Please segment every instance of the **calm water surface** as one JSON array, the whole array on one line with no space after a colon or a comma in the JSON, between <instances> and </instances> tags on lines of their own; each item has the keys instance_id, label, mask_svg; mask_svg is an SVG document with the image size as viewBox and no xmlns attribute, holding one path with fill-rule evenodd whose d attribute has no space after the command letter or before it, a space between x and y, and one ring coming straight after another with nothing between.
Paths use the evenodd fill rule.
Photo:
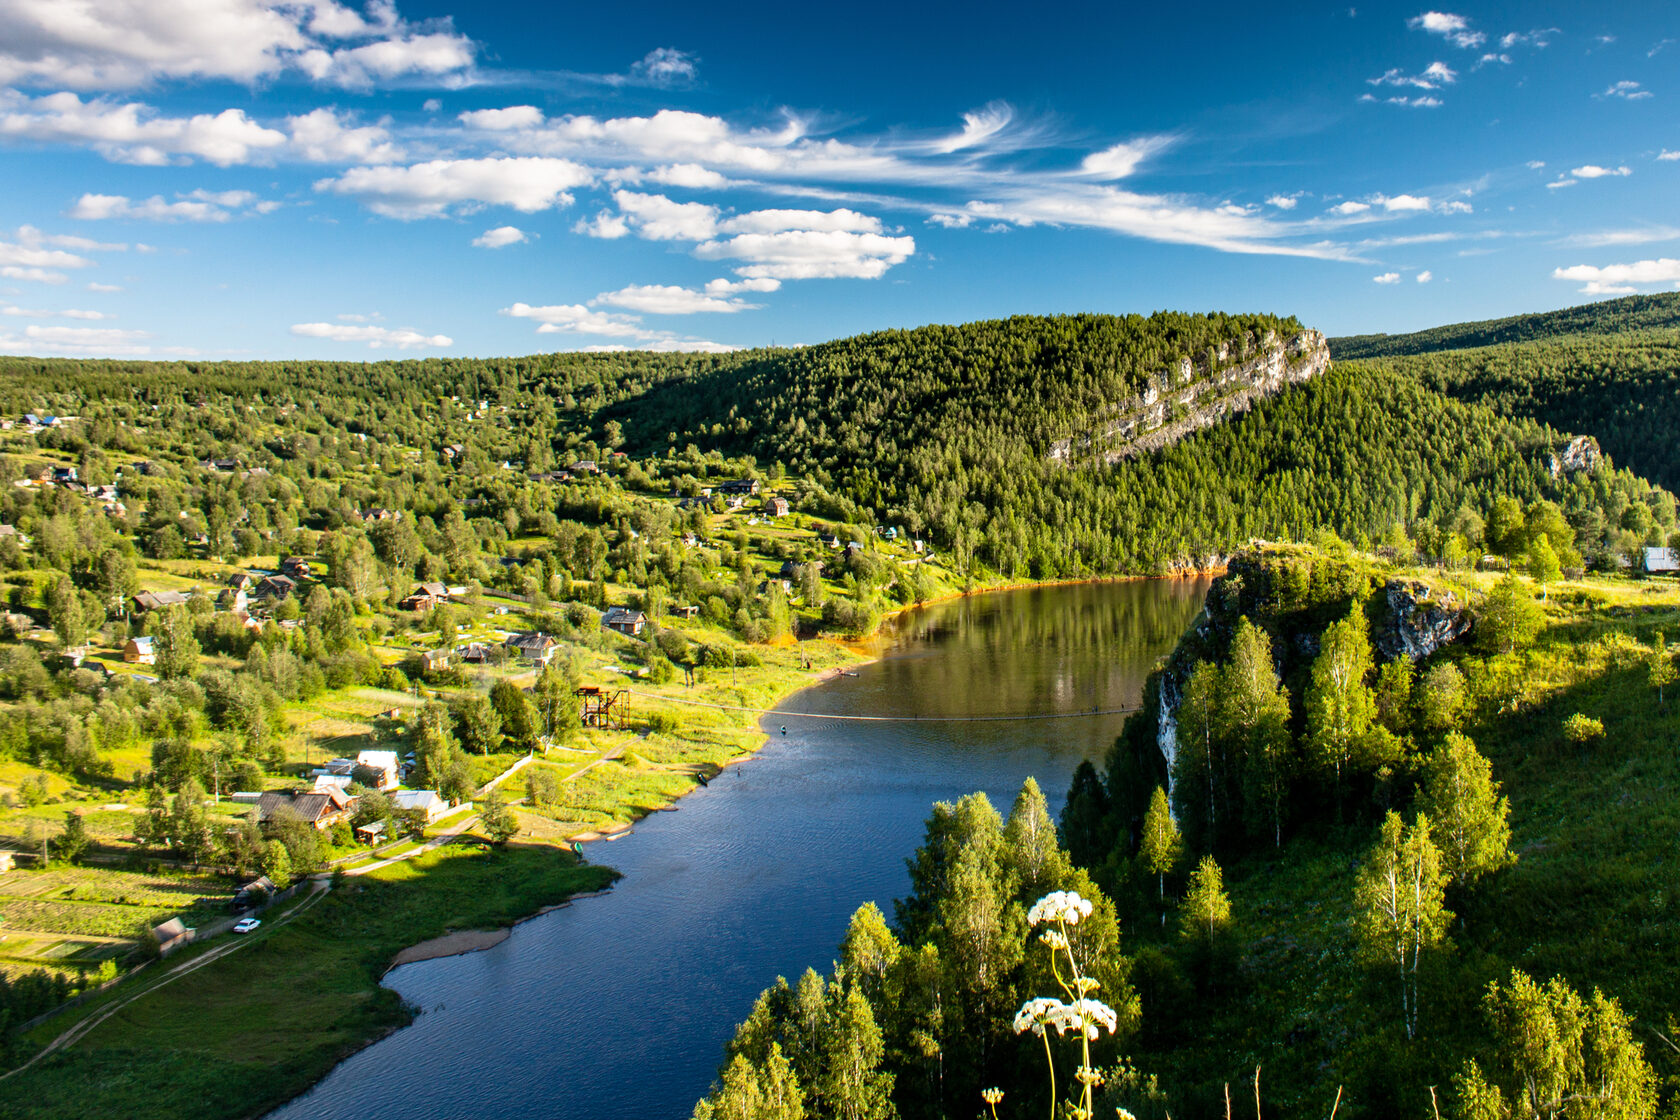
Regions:
<instances>
[{"instance_id":1,"label":"calm water surface","mask_svg":"<svg viewBox=\"0 0 1680 1120\"><path fill-rule=\"evenodd\" d=\"M1073 770L1084 758L1100 759L1118 732L1123 715L1026 722L938 723L847 722L801 717L790 712L957 717L1086 711L1135 705L1146 674L1188 626L1206 594L1207 581L1143 581L1004 592L941 604L900 618L882 661L795 696L763 723L773 736L766 749L680 801L679 812L653 814L620 841L590 845L588 855L625 873L612 891L519 925L508 939L488 951L406 965L385 981L423 1012L411 1026L348 1059L312 1092L271 1115L280 1120L434 1120L518 1115L569 1120L681 1120L714 1078L723 1046L762 988L811 967L827 972L851 912L872 899L887 913L909 885L904 860L918 846L931 804L981 788L1004 813L1025 777L1035 775L1057 812Z\"/></svg>"}]
</instances>

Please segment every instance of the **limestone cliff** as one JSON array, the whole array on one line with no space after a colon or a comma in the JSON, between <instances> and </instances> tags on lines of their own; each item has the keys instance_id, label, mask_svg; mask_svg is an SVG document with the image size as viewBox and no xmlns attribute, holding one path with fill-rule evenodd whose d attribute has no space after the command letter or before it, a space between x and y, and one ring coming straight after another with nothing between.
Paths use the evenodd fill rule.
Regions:
<instances>
[{"instance_id":1,"label":"limestone cliff","mask_svg":"<svg viewBox=\"0 0 1680 1120\"><path fill-rule=\"evenodd\" d=\"M1048 453L1052 461L1073 464L1099 459L1110 464L1168 446L1192 432L1251 408L1255 401L1325 373L1330 359L1327 341L1319 331L1307 330L1285 341L1269 331L1257 341L1252 335L1225 344L1199 359L1184 357L1170 368L1151 375L1141 392L1104 410L1087 430L1057 441Z\"/></svg>"}]
</instances>

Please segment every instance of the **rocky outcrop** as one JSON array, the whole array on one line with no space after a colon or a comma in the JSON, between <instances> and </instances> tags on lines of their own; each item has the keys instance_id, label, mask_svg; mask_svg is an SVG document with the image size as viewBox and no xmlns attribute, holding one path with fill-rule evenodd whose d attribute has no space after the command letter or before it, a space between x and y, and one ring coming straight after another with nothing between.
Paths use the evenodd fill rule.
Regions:
<instances>
[{"instance_id":1,"label":"rocky outcrop","mask_svg":"<svg viewBox=\"0 0 1680 1120\"><path fill-rule=\"evenodd\" d=\"M1388 620L1374 640L1383 660L1391 660L1403 655L1415 660L1424 658L1466 634L1472 626L1472 613L1448 591L1437 593L1420 582L1392 579L1386 583L1384 591L1388 608Z\"/></svg>"},{"instance_id":2,"label":"rocky outcrop","mask_svg":"<svg viewBox=\"0 0 1680 1120\"><path fill-rule=\"evenodd\" d=\"M1219 345L1211 361L1182 358L1166 370L1152 374L1141 392L1112 406L1096 427L1056 442L1048 453L1052 461L1067 463L1086 462L1096 458L1109 463L1146 454L1171 444L1193 432L1250 409L1255 401L1325 373L1330 361L1328 345L1321 333L1309 329L1284 342L1270 331L1257 342L1252 336Z\"/></svg>"},{"instance_id":3,"label":"rocky outcrop","mask_svg":"<svg viewBox=\"0 0 1680 1120\"><path fill-rule=\"evenodd\" d=\"M1566 444L1553 450L1550 456L1549 468L1554 478L1563 474L1586 470L1591 471L1603 462L1603 454L1595 438L1591 436L1579 436L1572 439Z\"/></svg>"}]
</instances>

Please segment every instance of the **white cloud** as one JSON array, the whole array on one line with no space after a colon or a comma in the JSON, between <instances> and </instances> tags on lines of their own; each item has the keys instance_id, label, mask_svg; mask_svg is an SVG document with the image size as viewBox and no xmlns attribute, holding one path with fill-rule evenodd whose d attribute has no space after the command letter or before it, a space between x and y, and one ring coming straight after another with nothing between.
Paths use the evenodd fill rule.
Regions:
<instances>
[{"instance_id":1,"label":"white cloud","mask_svg":"<svg viewBox=\"0 0 1680 1120\"><path fill-rule=\"evenodd\" d=\"M748 262L735 270L742 277L787 280L825 278L877 278L916 252L913 238L907 236L893 237L870 233L858 233L841 230L789 230L775 233L746 233L721 241L706 241L693 250L696 256L706 260L740 260Z\"/></svg>"},{"instance_id":2,"label":"white cloud","mask_svg":"<svg viewBox=\"0 0 1680 1120\"><path fill-rule=\"evenodd\" d=\"M1414 196L1407 193L1395 196L1388 196L1378 195L1374 200L1388 212L1402 212L1425 211L1431 209L1431 200L1426 196Z\"/></svg>"},{"instance_id":3,"label":"white cloud","mask_svg":"<svg viewBox=\"0 0 1680 1120\"><path fill-rule=\"evenodd\" d=\"M543 123L544 115L536 106L520 105L503 108L470 111L460 113L457 118L469 128L495 132L537 128Z\"/></svg>"},{"instance_id":4,"label":"white cloud","mask_svg":"<svg viewBox=\"0 0 1680 1120\"><path fill-rule=\"evenodd\" d=\"M1431 271L1426 269L1419 272L1415 278L1417 283L1422 284L1428 283L1433 279L1433 275Z\"/></svg>"},{"instance_id":5,"label":"white cloud","mask_svg":"<svg viewBox=\"0 0 1680 1120\"><path fill-rule=\"evenodd\" d=\"M488 230L479 237L474 239L472 245L483 248L496 249L515 244L527 242L532 235L511 225L505 225Z\"/></svg>"},{"instance_id":6,"label":"white cloud","mask_svg":"<svg viewBox=\"0 0 1680 1120\"><path fill-rule=\"evenodd\" d=\"M618 190L613 196L623 218L639 237L649 240L703 241L715 236L719 215L718 208L704 203L678 203L663 195Z\"/></svg>"},{"instance_id":7,"label":"white cloud","mask_svg":"<svg viewBox=\"0 0 1680 1120\"><path fill-rule=\"evenodd\" d=\"M1529 160L1525 166L1531 170L1538 170L1543 169L1546 165L1545 161L1537 160Z\"/></svg>"},{"instance_id":8,"label":"white cloud","mask_svg":"<svg viewBox=\"0 0 1680 1120\"><path fill-rule=\"evenodd\" d=\"M1367 83L1374 86L1411 87L1434 91L1443 85L1455 83L1459 75L1443 62L1435 61L1420 74L1408 75L1398 68L1392 68L1376 78L1367 79Z\"/></svg>"},{"instance_id":9,"label":"white cloud","mask_svg":"<svg viewBox=\"0 0 1680 1120\"><path fill-rule=\"evenodd\" d=\"M120 219L153 221L226 222L240 211L267 213L279 204L260 200L251 192L238 190L219 192L197 191L178 195L173 203L160 196L134 201L125 196L90 193L82 195L67 213L68 217L80 220L105 220Z\"/></svg>"},{"instance_id":10,"label":"white cloud","mask_svg":"<svg viewBox=\"0 0 1680 1120\"><path fill-rule=\"evenodd\" d=\"M65 318L84 321L98 321L114 318L110 314L96 310L76 309L53 310L49 309L31 309L13 306L0 307L0 315L12 317L39 318Z\"/></svg>"},{"instance_id":11,"label":"white cloud","mask_svg":"<svg viewBox=\"0 0 1680 1120\"><path fill-rule=\"evenodd\" d=\"M1637 287L1680 282L1680 259L1663 258L1601 267L1582 265L1554 269L1553 278L1583 282L1584 286L1579 290L1584 294L1626 294L1638 291Z\"/></svg>"},{"instance_id":12,"label":"white cloud","mask_svg":"<svg viewBox=\"0 0 1680 1120\"><path fill-rule=\"evenodd\" d=\"M310 162L376 164L395 162L403 157L403 150L392 142L388 129L382 125L354 126L352 116L324 107L303 115L288 118L291 152L299 158Z\"/></svg>"},{"instance_id":13,"label":"white cloud","mask_svg":"<svg viewBox=\"0 0 1680 1120\"><path fill-rule=\"evenodd\" d=\"M0 333L0 351L36 354L109 355L143 353L149 349L141 344L152 336L148 331L60 326L38 326L31 324L18 333Z\"/></svg>"},{"instance_id":14,"label":"white cloud","mask_svg":"<svg viewBox=\"0 0 1680 1120\"><path fill-rule=\"evenodd\" d=\"M692 54L673 48L656 48L631 67L630 74L631 80L662 88L688 85L696 79L698 58Z\"/></svg>"},{"instance_id":15,"label":"white cloud","mask_svg":"<svg viewBox=\"0 0 1680 1120\"><path fill-rule=\"evenodd\" d=\"M878 233L882 231L882 222L873 216L842 208L832 211L769 209L748 212L719 222L716 229L725 233L771 233L800 230Z\"/></svg>"},{"instance_id":16,"label":"white cloud","mask_svg":"<svg viewBox=\"0 0 1680 1120\"><path fill-rule=\"evenodd\" d=\"M699 292L678 286L652 285L634 285L612 292L602 293L593 300L592 304L618 307L632 312L661 315L683 315L701 313L731 313L753 309L757 306L738 299L725 298L710 292Z\"/></svg>"},{"instance_id":17,"label":"white cloud","mask_svg":"<svg viewBox=\"0 0 1680 1120\"><path fill-rule=\"evenodd\" d=\"M269 0L173 0L166 4L111 0L15 0L0 7L0 83L97 90L137 87L165 79L218 79L253 85L291 70L328 83L362 87L377 79L462 77L472 65L475 47L444 20L415 26L402 20L389 0L369 3L366 16L333 0L274 3Z\"/></svg>"},{"instance_id":18,"label":"white cloud","mask_svg":"<svg viewBox=\"0 0 1680 1120\"><path fill-rule=\"evenodd\" d=\"M1656 158L1661 161L1680 161L1680 150L1671 150L1663 149Z\"/></svg>"},{"instance_id":19,"label":"white cloud","mask_svg":"<svg viewBox=\"0 0 1680 1120\"><path fill-rule=\"evenodd\" d=\"M1569 187L1578 184L1579 180L1560 176L1558 179L1549 182L1545 184L1548 189L1557 189Z\"/></svg>"},{"instance_id":20,"label":"white cloud","mask_svg":"<svg viewBox=\"0 0 1680 1120\"><path fill-rule=\"evenodd\" d=\"M1480 47L1487 38L1482 32L1471 30L1467 19L1460 15L1435 11L1429 11L1408 21L1408 26L1413 29L1421 29L1430 33L1439 35L1461 48L1468 49Z\"/></svg>"},{"instance_id":21,"label":"white cloud","mask_svg":"<svg viewBox=\"0 0 1680 1120\"><path fill-rule=\"evenodd\" d=\"M1467 201L1461 200L1449 200L1438 205L1438 212L1446 214L1465 214L1474 212L1474 206Z\"/></svg>"},{"instance_id":22,"label":"white cloud","mask_svg":"<svg viewBox=\"0 0 1680 1120\"><path fill-rule=\"evenodd\" d=\"M1596 165L1585 165L1571 170L1570 175L1583 179L1594 179L1604 177L1618 177L1631 175L1631 169L1625 165L1613 168L1607 168Z\"/></svg>"},{"instance_id":23,"label":"white cloud","mask_svg":"<svg viewBox=\"0 0 1680 1120\"><path fill-rule=\"evenodd\" d=\"M719 278L707 282L705 289L708 295L723 296L743 292L768 293L777 291L781 286L781 281L773 278L758 278L734 280Z\"/></svg>"},{"instance_id":24,"label":"white cloud","mask_svg":"<svg viewBox=\"0 0 1680 1120\"><path fill-rule=\"evenodd\" d=\"M11 279L53 284L62 284L69 278L63 270L91 267L95 262L85 257L60 249L42 247L26 234L32 232L26 226L18 242L0 241L0 277Z\"/></svg>"},{"instance_id":25,"label":"white cloud","mask_svg":"<svg viewBox=\"0 0 1680 1120\"><path fill-rule=\"evenodd\" d=\"M378 326L318 322L295 324L290 329L293 335L339 342L366 342L370 349L390 348L401 349L430 348L446 348L453 345L452 339L443 335L427 335L411 328L389 328Z\"/></svg>"},{"instance_id":26,"label":"white cloud","mask_svg":"<svg viewBox=\"0 0 1680 1120\"><path fill-rule=\"evenodd\" d=\"M1374 282L1379 284L1388 285L1397 284L1401 278L1399 273L1390 271L1373 277Z\"/></svg>"},{"instance_id":27,"label":"white cloud","mask_svg":"<svg viewBox=\"0 0 1680 1120\"><path fill-rule=\"evenodd\" d=\"M607 337L626 337L644 340L653 337L653 333L646 330L634 316L597 311L583 305L560 305L534 306L521 302L517 302L501 310L500 314L533 320L539 323L538 334L568 333L588 334Z\"/></svg>"},{"instance_id":28,"label":"white cloud","mask_svg":"<svg viewBox=\"0 0 1680 1120\"><path fill-rule=\"evenodd\" d=\"M336 178L317 181L314 189L357 198L377 213L405 220L443 216L459 206L505 205L526 213L570 205L574 198L567 191L593 182L592 170L569 160L539 157L491 157L475 159L440 159L403 167L357 167Z\"/></svg>"},{"instance_id":29,"label":"white cloud","mask_svg":"<svg viewBox=\"0 0 1680 1120\"><path fill-rule=\"evenodd\" d=\"M695 163L682 163L659 167L648 173L647 179L670 186L693 189L721 189L729 185L729 180L721 174Z\"/></svg>"},{"instance_id":30,"label":"white cloud","mask_svg":"<svg viewBox=\"0 0 1680 1120\"><path fill-rule=\"evenodd\" d=\"M1366 212L1372 208L1370 204L1354 200L1347 200L1329 208L1329 212L1335 214L1343 216L1349 216Z\"/></svg>"},{"instance_id":31,"label":"white cloud","mask_svg":"<svg viewBox=\"0 0 1680 1120\"><path fill-rule=\"evenodd\" d=\"M1298 196L1279 194L1271 196L1266 199L1267 204L1286 211L1295 209L1298 204Z\"/></svg>"},{"instance_id":32,"label":"white cloud","mask_svg":"<svg viewBox=\"0 0 1680 1120\"><path fill-rule=\"evenodd\" d=\"M573 228L574 232L601 239L612 240L622 238L630 234L629 224L622 216L603 209L592 219L581 219Z\"/></svg>"},{"instance_id":33,"label":"white cloud","mask_svg":"<svg viewBox=\"0 0 1680 1120\"><path fill-rule=\"evenodd\" d=\"M1153 155L1166 149L1174 143L1174 136L1151 136L1117 144L1101 151L1087 155L1081 163L1081 170L1085 175L1102 180L1117 180L1131 176L1141 162Z\"/></svg>"},{"instance_id":34,"label":"white cloud","mask_svg":"<svg viewBox=\"0 0 1680 1120\"><path fill-rule=\"evenodd\" d=\"M265 127L236 109L184 118L160 117L152 108L140 103L120 104L100 98L84 102L75 93L61 92L33 99L8 91L0 91L0 137L16 140L86 144L112 161L148 165L164 165L178 159L196 157L221 166L247 163L286 144L285 133Z\"/></svg>"},{"instance_id":35,"label":"white cloud","mask_svg":"<svg viewBox=\"0 0 1680 1120\"><path fill-rule=\"evenodd\" d=\"M85 286L87 291L94 293L115 293L125 290L119 285L106 284L97 282L90 282Z\"/></svg>"},{"instance_id":36,"label":"white cloud","mask_svg":"<svg viewBox=\"0 0 1680 1120\"><path fill-rule=\"evenodd\" d=\"M1560 244L1581 247L1599 247L1643 244L1676 240L1680 240L1680 229L1672 226L1656 226L1634 229L1609 230L1572 235L1561 240Z\"/></svg>"},{"instance_id":37,"label":"white cloud","mask_svg":"<svg viewBox=\"0 0 1680 1120\"><path fill-rule=\"evenodd\" d=\"M1550 45L1552 38L1560 34L1560 29L1553 27L1547 27L1524 32L1510 32L1500 38L1499 45L1503 51L1519 46L1528 46L1537 49L1544 49Z\"/></svg>"},{"instance_id":38,"label":"white cloud","mask_svg":"<svg viewBox=\"0 0 1680 1120\"><path fill-rule=\"evenodd\" d=\"M964 125L960 131L935 141L929 145L930 150L942 154L948 154L982 145L1003 131L1013 119L1014 110L1007 102L993 101L983 108L963 114Z\"/></svg>"},{"instance_id":39,"label":"white cloud","mask_svg":"<svg viewBox=\"0 0 1680 1120\"><path fill-rule=\"evenodd\" d=\"M1623 80L1614 83L1601 94L1596 96L1600 98L1620 98L1628 100L1640 100L1650 98L1654 95L1650 91L1643 89L1640 82L1628 80Z\"/></svg>"},{"instance_id":40,"label":"white cloud","mask_svg":"<svg viewBox=\"0 0 1680 1120\"><path fill-rule=\"evenodd\" d=\"M1393 96L1385 99L1381 99L1381 103L1399 107L1414 108L1435 108L1440 107L1444 104L1442 100L1432 95L1420 95L1411 97L1403 96ZM1368 93L1360 96L1359 101L1367 103L1377 103L1379 99Z\"/></svg>"}]
</instances>

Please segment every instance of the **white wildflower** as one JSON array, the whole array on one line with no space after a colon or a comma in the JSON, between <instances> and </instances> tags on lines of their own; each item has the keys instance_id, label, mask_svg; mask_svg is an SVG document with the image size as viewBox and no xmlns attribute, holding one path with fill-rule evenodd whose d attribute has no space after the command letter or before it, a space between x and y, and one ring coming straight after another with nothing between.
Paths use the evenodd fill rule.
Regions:
<instances>
[{"instance_id":1,"label":"white wildflower","mask_svg":"<svg viewBox=\"0 0 1680 1120\"><path fill-rule=\"evenodd\" d=\"M1030 1030L1036 1035L1043 1036L1046 1023L1055 1023L1058 1017L1068 1009L1059 1000L1052 998L1036 998L1024 1004L1018 1012L1013 1023L1013 1030L1018 1034ZM1058 1026L1058 1030L1064 1029Z\"/></svg>"},{"instance_id":2,"label":"white wildflower","mask_svg":"<svg viewBox=\"0 0 1680 1120\"><path fill-rule=\"evenodd\" d=\"M1055 891L1038 900L1029 912L1029 923L1035 926L1048 921L1061 921L1071 925L1092 913L1093 904L1072 891Z\"/></svg>"},{"instance_id":3,"label":"white wildflower","mask_svg":"<svg viewBox=\"0 0 1680 1120\"><path fill-rule=\"evenodd\" d=\"M1060 930L1050 929L1040 934L1040 940L1054 950L1066 950L1068 946L1067 938Z\"/></svg>"}]
</instances>

